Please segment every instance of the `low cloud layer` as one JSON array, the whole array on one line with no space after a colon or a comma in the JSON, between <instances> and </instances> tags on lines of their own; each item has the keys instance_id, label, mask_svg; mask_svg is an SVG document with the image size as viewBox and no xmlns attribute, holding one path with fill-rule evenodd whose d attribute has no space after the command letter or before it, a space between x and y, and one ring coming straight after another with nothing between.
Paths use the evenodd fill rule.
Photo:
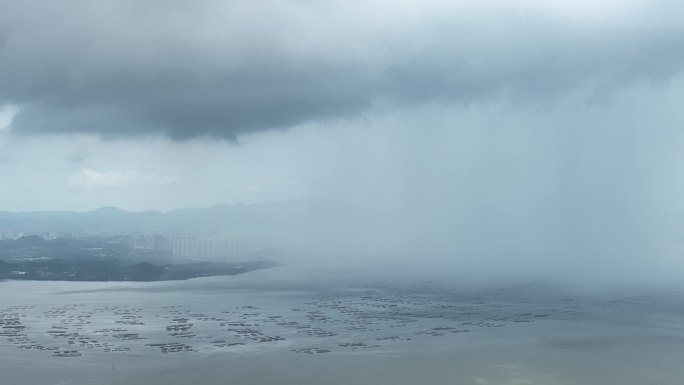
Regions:
<instances>
[{"instance_id":1,"label":"low cloud layer","mask_svg":"<svg viewBox=\"0 0 684 385\"><path fill-rule=\"evenodd\" d=\"M474 103L500 101L546 107L560 96L580 92L590 104L636 82L664 83L684 69L684 52L678 47L684 39L681 4L667 0L611 2L525 1L490 0L481 2L405 1L375 0L357 3L329 0L318 2L276 0L223 2L214 0L154 2L92 0L88 1L52 2L7 0L0 3L0 104L21 107L13 122L13 134L82 133L111 137L162 135L177 140L204 137L234 139L241 134L359 116L371 111L437 102Z\"/></svg>"}]
</instances>

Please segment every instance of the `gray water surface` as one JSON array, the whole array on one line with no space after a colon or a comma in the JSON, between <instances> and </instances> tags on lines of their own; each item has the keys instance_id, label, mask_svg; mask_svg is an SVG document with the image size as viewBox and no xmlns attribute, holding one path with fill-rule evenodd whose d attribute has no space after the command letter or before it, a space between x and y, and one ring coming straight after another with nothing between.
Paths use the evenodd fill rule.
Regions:
<instances>
[{"instance_id":1,"label":"gray water surface","mask_svg":"<svg viewBox=\"0 0 684 385\"><path fill-rule=\"evenodd\" d=\"M277 285L277 271L239 277L219 277L171 283L122 283L0 282L0 383L8 385L75 384L530 384L677 384L684 375L684 298L679 291L612 293L591 296L574 294L542 285L480 287L452 285L356 282L312 285Z\"/></svg>"}]
</instances>

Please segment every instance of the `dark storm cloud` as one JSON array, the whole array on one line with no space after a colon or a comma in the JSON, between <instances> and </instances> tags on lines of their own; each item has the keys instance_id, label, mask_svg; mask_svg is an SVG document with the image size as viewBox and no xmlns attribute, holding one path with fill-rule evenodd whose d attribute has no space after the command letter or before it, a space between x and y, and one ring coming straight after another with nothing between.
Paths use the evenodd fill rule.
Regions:
<instances>
[{"instance_id":1,"label":"dark storm cloud","mask_svg":"<svg viewBox=\"0 0 684 385\"><path fill-rule=\"evenodd\" d=\"M595 16L589 20L565 17L562 10L550 10L531 2L515 7L504 1L490 1L476 6L435 1L417 3L376 1L351 6L335 0L312 3L305 1L224 2L214 1L135 2L110 0L49 2L0 0L0 104L16 104L22 107L12 126L16 134L57 133L90 133L108 137L160 134L179 140L203 136L233 139L239 134L286 127L314 121L353 116L384 102L395 106L436 101L506 100L547 103L558 95L586 86L596 93L609 92L635 80L666 81L684 68L684 52L677 46L684 38L684 24L675 19L676 12L662 7L665 2L637 4L635 14Z\"/></svg>"}]
</instances>

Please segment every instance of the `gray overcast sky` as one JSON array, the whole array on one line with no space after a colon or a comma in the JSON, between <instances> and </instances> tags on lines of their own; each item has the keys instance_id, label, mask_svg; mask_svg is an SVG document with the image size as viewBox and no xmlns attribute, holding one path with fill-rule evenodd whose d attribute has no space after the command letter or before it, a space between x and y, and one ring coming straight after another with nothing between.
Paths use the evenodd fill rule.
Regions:
<instances>
[{"instance_id":1,"label":"gray overcast sky","mask_svg":"<svg viewBox=\"0 0 684 385\"><path fill-rule=\"evenodd\" d=\"M684 58L684 5L677 1L455 1L370 0L365 2L285 0L247 1L170 1L82 0L62 1L0 0L0 178L0 210L86 209L109 205L138 210L309 197L344 200L396 210L422 202L448 206L461 213L519 209L546 211L575 204L586 208L604 201L618 211L626 204L634 215L652 214L654 207L680 210L681 176L679 172ZM453 205L459 198L468 205Z\"/></svg>"},{"instance_id":2,"label":"gray overcast sky","mask_svg":"<svg viewBox=\"0 0 684 385\"><path fill-rule=\"evenodd\" d=\"M243 134L340 119L354 119L383 107L399 109L427 103L459 104L505 102L522 105L551 103L567 93L585 90L589 97L607 97L638 81L664 84L677 75L684 62L682 15L684 7L675 1L508 1L504 0L468 1L369 0L364 2L267 0L263 1L135 1L131 0L13 1L0 1L0 103L21 107L13 122L15 135L80 133L99 135L106 138L130 138L159 134L178 141L201 137L234 139Z\"/></svg>"}]
</instances>

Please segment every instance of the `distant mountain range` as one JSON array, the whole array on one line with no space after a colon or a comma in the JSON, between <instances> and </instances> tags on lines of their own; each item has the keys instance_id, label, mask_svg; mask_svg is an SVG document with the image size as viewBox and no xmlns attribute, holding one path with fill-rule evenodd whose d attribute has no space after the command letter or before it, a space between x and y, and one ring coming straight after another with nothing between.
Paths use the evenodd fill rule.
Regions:
<instances>
[{"instance_id":1,"label":"distant mountain range","mask_svg":"<svg viewBox=\"0 0 684 385\"><path fill-rule=\"evenodd\" d=\"M380 227L387 225L388 221L381 212L346 203L304 200L248 204L227 204L201 208L185 208L164 213L157 211L130 212L111 207L107 207L87 212L59 211L37 212L8 212L0 211L0 230L10 230L31 234L49 233L100 234L153 232L170 233L196 233L218 231L249 234L277 233L299 244L325 244L331 242L353 243L367 237Z\"/></svg>"}]
</instances>

